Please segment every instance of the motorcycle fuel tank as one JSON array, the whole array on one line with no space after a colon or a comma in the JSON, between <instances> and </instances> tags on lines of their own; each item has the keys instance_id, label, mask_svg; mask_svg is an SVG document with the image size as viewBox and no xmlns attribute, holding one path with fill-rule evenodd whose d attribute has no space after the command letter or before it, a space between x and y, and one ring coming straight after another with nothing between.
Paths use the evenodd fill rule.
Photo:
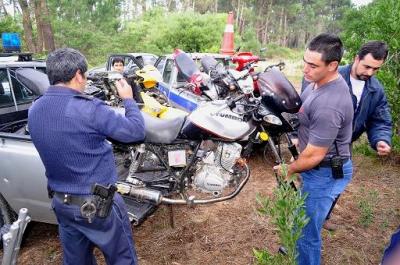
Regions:
<instances>
[{"instance_id":1,"label":"motorcycle fuel tank","mask_svg":"<svg viewBox=\"0 0 400 265\"><path fill-rule=\"evenodd\" d=\"M230 140L237 140L246 139L248 135L254 131L255 127L252 122L244 119L244 115L239 114L229 109L227 105L225 100L218 100L216 101L208 102L201 105L187 117L192 123L206 131L214 135Z\"/></svg>"}]
</instances>

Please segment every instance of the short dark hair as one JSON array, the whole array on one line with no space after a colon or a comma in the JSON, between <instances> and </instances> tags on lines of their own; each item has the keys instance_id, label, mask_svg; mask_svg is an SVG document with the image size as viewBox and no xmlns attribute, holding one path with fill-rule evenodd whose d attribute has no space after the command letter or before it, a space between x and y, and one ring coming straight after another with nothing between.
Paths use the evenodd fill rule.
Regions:
<instances>
[{"instance_id":1,"label":"short dark hair","mask_svg":"<svg viewBox=\"0 0 400 265\"><path fill-rule=\"evenodd\" d=\"M66 83L72 80L78 70L83 74L87 71L88 67L86 59L83 54L76 50L71 48L62 48L54 51L48 55L46 62L46 71L51 85L54 85L58 83Z\"/></svg>"},{"instance_id":2,"label":"short dark hair","mask_svg":"<svg viewBox=\"0 0 400 265\"><path fill-rule=\"evenodd\" d=\"M336 61L340 62L342 58L344 50L342 42L339 37L333 34L326 33L322 33L315 37L311 40L307 47L311 51L315 51L322 54L322 59L327 65L331 62Z\"/></svg>"},{"instance_id":3,"label":"short dark hair","mask_svg":"<svg viewBox=\"0 0 400 265\"><path fill-rule=\"evenodd\" d=\"M388 47L386 43L382 41L370 41L366 43L360 48L360 49L357 54L359 59L362 60L367 54L371 53L371 54L375 60L386 60L388 53Z\"/></svg>"},{"instance_id":4,"label":"short dark hair","mask_svg":"<svg viewBox=\"0 0 400 265\"><path fill-rule=\"evenodd\" d=\"M112 62L112 66L114 66L115 63L120 62L124 65L124 61L122 57L117 57L113 58Z\"/></svg>"}]
</instances>

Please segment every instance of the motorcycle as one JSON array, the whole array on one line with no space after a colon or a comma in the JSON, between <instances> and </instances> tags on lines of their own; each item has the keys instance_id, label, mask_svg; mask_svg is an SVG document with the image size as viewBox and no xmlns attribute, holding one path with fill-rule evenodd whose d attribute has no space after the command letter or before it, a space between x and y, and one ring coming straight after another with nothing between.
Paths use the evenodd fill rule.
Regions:
<instances>
[{"instance_id":1,"label":"motorcycle","mask_svg":"<svg viewBox=\"0 0 400 265\"><path fill-rule=\"evenodd\" d=\"M135 220L139 223L155 210L159 204L183 204L190 205L214 203L231 199L238 195L250 177L250 171L245 158L246 152L250 152L254 144L261 140L266 141L278 159L281 157L277 151L274 138L293 130L293 123L285 118L284 112L294 113L300 108L300 100L297 93L287 80L282 75L278 79L279 71L272 69L260 75L259 79L262 96L258 99L249 91L231 99L210 101L203 104L186 116L179 116L169 119L158 119L143 112L146 128L146 138L144 142L133 145L113 144L116 152L124 155L124 165L128 168L126 177L117 183L118 191L128 199L138 202L137 206L134 210L130 202L130 212L134 214ZM272 112L268 106L274 106L280 113ZM123 109L117 107L116 111L123 113Z\"/></svg>"},{"instance_id":2,"label":"motorcycle","mask_svg":"<svg viewBox=\"0 0 400 265\"><path fill-rule=\"evenodd\" d=\"M181 205L209 204L232 199L238 195L250 178L250 169L244 156L247 149L258 139L264 139L274 148L273 138L267 132L272 132L279 127L291 128L291 123L284 116L276 115L269 110L268 105L274 105L279 111L292 112L296 111L299 106L298 95L288 81L284 79L278 79L271 83L271 76L277 75L271 71L259 78L266 81L260 86L264 89L261 98L254 97L252 93L242 94L234 98L206 102L191 113L162 118L143 112L146 130L146 137L144 142L125 144L109 139L113 147L119 178L116 184L118 191L125 200L129 217L137 225L141 223L158 208L160 204ZM86 93L99 97L112 107L115 111L124 115L125 111L121 106L121 100L114 88L116 80L121 77L113 73L98 73L99 77L90 77L91 82L88 86ZM35 75L31 73L26 76L29 82L22 82L29 87L38 80L32 80ZM142 82L140 75L136 75L136 81Z\"/></svg>"}]
</instances>

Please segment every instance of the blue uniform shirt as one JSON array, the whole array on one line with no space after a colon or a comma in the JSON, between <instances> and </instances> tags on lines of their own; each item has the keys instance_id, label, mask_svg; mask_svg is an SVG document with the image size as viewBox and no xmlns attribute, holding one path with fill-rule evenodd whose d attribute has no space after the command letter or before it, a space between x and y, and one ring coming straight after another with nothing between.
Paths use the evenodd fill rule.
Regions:
<instances>
[{"instance_id":1,"label":"blue uniform shirt","mask_svg":"<svg viewBox=\"0 0 400 265\"><path fill-rule=\"evenodd\" d=\"M33 104L29 111L28 120L29 129L32 140L44 164L49 187L55 191L73 194L90 194L92 185L96 183L106 185L116 182L117 176L116 167L111 144L106 141L107 137L123 142L132 142L141 141L145 138L144 120L139 110L133 99L124 99L125 115L118 113L102 101L82 94L70 88L58 86L51 86L45 94Z\"/></svg>"}]
</instances>

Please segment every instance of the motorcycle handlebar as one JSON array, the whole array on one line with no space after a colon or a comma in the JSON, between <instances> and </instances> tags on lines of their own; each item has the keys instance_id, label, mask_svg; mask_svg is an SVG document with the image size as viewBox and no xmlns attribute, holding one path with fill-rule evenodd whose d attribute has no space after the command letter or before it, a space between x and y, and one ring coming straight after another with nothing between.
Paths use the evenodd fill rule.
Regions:
<instances>
[{"instance_id":1,"label":"motorcycle handlebar","mask_svg":"<svg viewBox=\"0 0 400 265\"><path fill-rule=\"evenodd\" d=\"M284 62L280 62L277 64L275 64L267 66L265 70L263 71L265 72L273 68L274 67L278 67L280 71L281 70L285 67L285 63Z\"/></svg>"},{"instance_id":2,"label":"motorcycle handlebar","mask_svg":"<svg viewBox=\"0 0 400 265\"><path fill-rule=\"evenodd\" d=\"M236 106L236 102L243 98L244 98L245 95L243 94L233 99L231 99L227 100L227 104L230 109L232 109Z\"/></svg>"}]
</instances>

